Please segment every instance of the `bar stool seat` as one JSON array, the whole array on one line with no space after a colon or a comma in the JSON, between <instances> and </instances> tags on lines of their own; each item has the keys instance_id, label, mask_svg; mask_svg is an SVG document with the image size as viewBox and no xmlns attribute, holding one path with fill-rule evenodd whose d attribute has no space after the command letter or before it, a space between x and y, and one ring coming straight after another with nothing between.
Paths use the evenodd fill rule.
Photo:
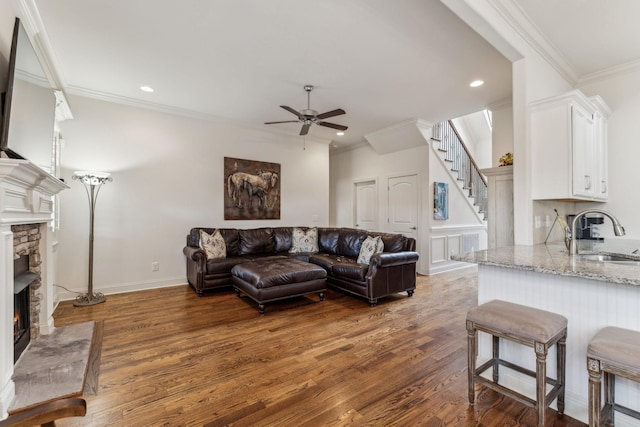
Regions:
<instances>
[{"instance_id":1,"label":"bar stool seat","mask_svg":"<svg viewBox=\"0 0 640 427\"><path fill-rule=\"evenodd\" d=\"M567 319L563 316L547 311L499 300L493 300L468 311L466 321L468 336L468 396L470 404L475 403L475 386L476 382L512 398L537 410L538 426L544 426L546 409L557 397L558 414L563 414L564 408ZM501 359L499 352L499 342L500 338L515 342L533 348L536 355L536 368L535 372ZM499 384L499 365L536 378L536 396L535 400ZM477 349L477 334L478 330L492 335L492 358L476 369ZM546 378L546 358L549 348L557 344L557 379ZM494 368L491 380L480 375L490 368ZM553 388L546 394L546 384L550 384Z\"/></svg>"},{"instance_id":2,"label":"bar stool seat","mask_svg":"<svg viewBox=\"0 0 640 427\"><path fill-rule=\"evenodd\" d=\"M640 419L640 413L631 409L615 403L615 376L620 376L640 383L640 332L616 327L605 327L598 332L589 343L587 350L587 366L589 374L589 425L593 427L608 423L614 424L614 411L618 411L635 418ZM604 377L605 406L601 405L601 381Z\"/></svg>"}]
</instances>

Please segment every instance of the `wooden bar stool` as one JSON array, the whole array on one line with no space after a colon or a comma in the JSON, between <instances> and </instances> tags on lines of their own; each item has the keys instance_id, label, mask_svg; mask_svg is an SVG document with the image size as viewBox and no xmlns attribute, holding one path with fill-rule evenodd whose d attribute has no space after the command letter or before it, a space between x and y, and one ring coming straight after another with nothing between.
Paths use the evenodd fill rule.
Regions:
<instances>
[{"instance_id":1,"label":"wooden bar stool","mask_svg":"<svg viewBox=\"0 0 640 427\"><path fill-rule=\"evenodd\" d=\"M544 426L546 409L557 396L557 406L559 415L564 412L567 319L563 316L550 312L504 301L494 300L467 311L466 326L468 333L468 397L471 405L475 403L475 381L537 410L538 426ZM536 358L536 368L535 372L501 359L499 352L499 338L501 338L534 348ZM535 400L499 384L499 365L536 378L536 396ZM477 349L477 331L488 333L493 337L492 358L476 369ZM547 378L546 367L546 358L548 349L557 343L557 379ZM480 375L490 368L494 368L491 380ZM546 394L546 384L550 384L553 388Z\"/></svg>"},{"instance_id":2,"label":"wooden bar stool","mask_svg":"<svg viewBox=\"0 0 640 427\"><path fill-rule=\"evenodd\" d=\"M589 426L614 425L614 411L618 411L634 418L640 419L640 413L631 409L615 403L615 376L620 376L640 383L640 332L616 327L605 327L598 332L589 343L587 350L587 367L589 375ZM605 405L601 406L601 380L604 376L604 383Z\"/></svg>"}]
</instances>

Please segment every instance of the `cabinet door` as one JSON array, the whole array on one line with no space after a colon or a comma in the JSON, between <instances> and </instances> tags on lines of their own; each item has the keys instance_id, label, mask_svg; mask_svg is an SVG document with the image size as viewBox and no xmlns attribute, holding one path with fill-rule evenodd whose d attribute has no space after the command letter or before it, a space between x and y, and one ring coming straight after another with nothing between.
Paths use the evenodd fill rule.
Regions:
<instances>
[{"instance_id":1,"label":"cabinet door","mask_svg":"<svg viewBox=\"0 0 640 427\"><path fill-rule=\"evenodd\" d=\"M572 133L571 137L573 156L573 195L581 197L595 197L595 164L594 124L592 115L579 105L573 104L571 107L571 127Z\"/></svg>"},{"instance_id":2,"label":"cabinet door","mask_svg":"<svg viewBox=\"0 0 640 427\"><path fill-rule=\"evenodd\" d=\"M607 127L607 119L599 112L594 113L595 157L595 162L597 174L597 179L595 183L595 197L599 200L607 200L608 196L608 150Z\"/></svg>"}]
</instances>

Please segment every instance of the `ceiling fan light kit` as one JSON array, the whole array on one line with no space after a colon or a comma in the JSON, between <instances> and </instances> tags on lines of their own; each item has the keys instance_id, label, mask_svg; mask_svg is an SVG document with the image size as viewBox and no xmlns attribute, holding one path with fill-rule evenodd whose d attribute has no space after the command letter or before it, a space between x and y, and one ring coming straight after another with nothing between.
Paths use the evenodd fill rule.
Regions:
<instances>
[{"instance_id":1,"label":"ceiling fan light kit","mask_svg":"<svg viewBox=\"0 0 640 427\"><path fill-rule=\"evenodd\" d=\"M301 136L307 135L312 124L314 124L342 131L346 131L349 127L333 123L323 121L324 119L340 115L346 114L343 109L336 109L320 114L317 111L310 108L310 92L314 89L314 85L305 85L304 89L307 93L307 109L300 111L300 112L288 106L282 105L280 107L297 116L298 120L280 121L265 122L265 124L295 123L299 122L303 124L300 131Z\"/></svg>"}]
</instances>

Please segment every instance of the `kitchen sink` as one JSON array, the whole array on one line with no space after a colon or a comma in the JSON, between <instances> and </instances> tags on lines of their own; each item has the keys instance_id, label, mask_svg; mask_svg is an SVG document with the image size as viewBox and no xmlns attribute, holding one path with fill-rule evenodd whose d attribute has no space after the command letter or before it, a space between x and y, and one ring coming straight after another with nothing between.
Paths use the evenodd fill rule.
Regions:
<instances>
[{"instance_id":1,"label":"kitchen sink","mask_svg":"<svg viewBox=\"0 0 640 427\"><path fill-rule=\"evenodd\" d=\"M640 260L628 258L622 256L603 254L584 254L582 255L578 255L578 257L585 260L602 262L619 264L628 265L635 265L640 266Z\"/></svg>"}]
</instances>

